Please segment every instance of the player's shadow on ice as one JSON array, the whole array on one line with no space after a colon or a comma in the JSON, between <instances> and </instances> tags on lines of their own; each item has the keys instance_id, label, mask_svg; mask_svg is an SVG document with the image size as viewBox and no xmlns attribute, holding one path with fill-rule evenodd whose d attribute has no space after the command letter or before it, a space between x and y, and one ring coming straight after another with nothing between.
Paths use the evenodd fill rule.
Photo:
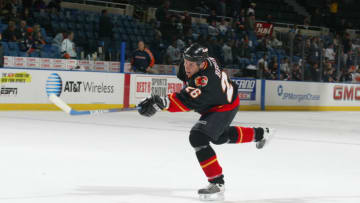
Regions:
<instances>
[{"instance_id":1,"label":"player's shadow on ice","mask_svg":"<svg viewBox=\"0 0 360 203\"><path fill-rule=\"evenodd\" d=\"M73 195L82 195L86 196L90 195L101 196L114 196L141 195L158 197L173 198L177 198L191 200L198 200L197 195L195 189L180 189L158 188L135 187L115 186L81 186L76 189L76 192L70 193Z\"/></svg>"}]
</instances>

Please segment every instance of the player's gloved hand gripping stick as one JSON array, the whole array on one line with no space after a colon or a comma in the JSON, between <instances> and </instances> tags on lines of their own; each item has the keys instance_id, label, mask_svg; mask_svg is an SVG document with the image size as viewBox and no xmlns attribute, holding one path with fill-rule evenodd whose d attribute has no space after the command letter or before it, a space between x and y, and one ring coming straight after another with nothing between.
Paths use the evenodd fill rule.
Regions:
<instances>
[{"instance_id":1,"label":"player's gloved hand gripping stick","mask_svg":"<svg viewBox=\"0 0 360 203\"><path fill-rule=\"evenodd\" d=\"M168 108L170 103L168 97L163 98L157 95L150 96L152 97L147 98L138 104L138 112L142 115L148 117L150 117L154 115L157 111L160 111Z\"/></svg>"}]
</instances>

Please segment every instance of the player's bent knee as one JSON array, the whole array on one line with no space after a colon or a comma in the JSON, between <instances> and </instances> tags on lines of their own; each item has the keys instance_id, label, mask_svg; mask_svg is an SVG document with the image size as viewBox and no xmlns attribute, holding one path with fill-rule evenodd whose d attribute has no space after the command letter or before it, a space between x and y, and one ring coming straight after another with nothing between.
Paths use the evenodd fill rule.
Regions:
<instances>
[{"instance_id":1,"label":"player's bent knee","mask_svg":"<svg viewBox=\"0 0 360 203\"><path fill-rule=\"evenodd\" d=\"M229 142L229 129L227 129L219 136L218 137L216 140L211 139L213 140L210 141L214 144L219 145L224 144Z\"/></svg>"},{"instance_id":2,"label":"player's bent knee","mask_svg":"<svg viewBox=\"0 0 360 203\"><path fill-rule=\"evenodd\" d=\"M207 136L204 134L198 131L192 131L190 132L189 141L190 143L193 148L196 148L209 145L209 140L208 136Z\"/></svg>"},{"instance_id":3,"label":"player's bent knee","mask_svg":"<svg viewBox=\"0 0 360 203\"><path fill-rule=\"evenodd\" d=\"M218 145L224 144L229 142L229 140L227 138L223 137L219 137L219 139L215 140L211 140L211 143Z\"/></svg>"}]
</instances>

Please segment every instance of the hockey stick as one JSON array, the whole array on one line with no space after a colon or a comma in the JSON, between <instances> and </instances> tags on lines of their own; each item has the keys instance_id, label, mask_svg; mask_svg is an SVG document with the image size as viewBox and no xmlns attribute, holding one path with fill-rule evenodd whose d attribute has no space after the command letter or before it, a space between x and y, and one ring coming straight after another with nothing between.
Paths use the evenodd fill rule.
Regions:
<instances>
[{"instance_id":1,"label":"hockey stick","mask_svg":"<svg viewBox=\"0 0 360 203\"><path fill-rule=\"evenodd\" d=\"M78 111L73 109L61 99L54 94L50 94L49 99L49 100L62 110L68 114L71 115L96 115L104 113L109 113L127 111L132 111L140 109L140 107L130 108L119 108L100 110L90 110Z\"/></svg>"}]
</instances>

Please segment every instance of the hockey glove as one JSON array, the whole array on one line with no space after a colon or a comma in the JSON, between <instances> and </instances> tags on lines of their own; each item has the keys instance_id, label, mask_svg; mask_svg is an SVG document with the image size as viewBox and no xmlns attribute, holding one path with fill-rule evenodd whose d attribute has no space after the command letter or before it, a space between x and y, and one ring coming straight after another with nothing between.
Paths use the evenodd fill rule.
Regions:
<instances>
[{"instance_id":1,"label":"hockey glove","mask_svg":"<svg viewBox=\"0 0 360 203\"><path fill-rule=\"evenodd\" d=\"M148 98L139 103L138 107L140 107L138 111L141 115L149 117L153 116L157 111L160 111L164 109L167 109L169 105L169 101L168 97L162 98L161 97L157 95L154 95Z\"/></svg>"}]
</instances>

